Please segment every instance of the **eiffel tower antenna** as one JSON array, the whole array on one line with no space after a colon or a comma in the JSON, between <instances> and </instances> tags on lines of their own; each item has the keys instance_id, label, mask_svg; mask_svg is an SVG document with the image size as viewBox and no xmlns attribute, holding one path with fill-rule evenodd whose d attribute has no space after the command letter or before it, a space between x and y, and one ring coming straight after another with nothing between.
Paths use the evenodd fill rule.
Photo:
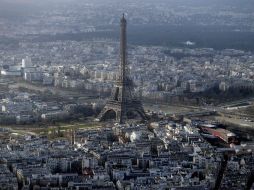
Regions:
<instances>
[{"instance_id":1,"label":"eiffel tower antenna","mask_svg":"<svg viewBox=\"0 0 254 190\"><path fill-rule=\"evenodd\" d=\"M115 113L116 121L122 124L125 123L128 118L128 114L131 114L138 113L144 120L147 119L142 104L140 100L135 98L134 97L133 93L134 89L133 83L128 74L127 69L127 37L126 33L127 23L125 17L124 13L121 19L120 30L120 63L119 76L112 92L112 94L109 100L106 105L103 109L98 117L100 121L104 120L108 118L108 114L113 111Z\"/></svg>"}]
</instances>

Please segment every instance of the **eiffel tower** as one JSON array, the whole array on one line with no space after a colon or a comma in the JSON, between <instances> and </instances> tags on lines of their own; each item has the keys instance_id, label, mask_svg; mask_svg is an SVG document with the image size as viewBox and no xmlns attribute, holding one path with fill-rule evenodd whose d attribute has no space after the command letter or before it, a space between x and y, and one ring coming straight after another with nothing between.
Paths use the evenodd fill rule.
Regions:
<instances>
[{"instance_id":1,"label":"eiffel tower","mask_svg":"<svg viewBox=\"0 0 254 190\"><path fill-rule=\"evenodd\" d=\"M140 115L142 119L146 119L147 118L140 100L134 97L134 87L133 82L130 78L128 74L127 61L127 43L126 32L127 22L123 13L123 16L121 20L121 28L120 51L120 69L118 78L114 86L111 97L110 98L98 117L99 120L102 121L108 118L110 112L114 112L117 123L118 122L121 124L125 123L128 118L129 114L134 114L136 113Z\"/></svg>"}]
</instances>

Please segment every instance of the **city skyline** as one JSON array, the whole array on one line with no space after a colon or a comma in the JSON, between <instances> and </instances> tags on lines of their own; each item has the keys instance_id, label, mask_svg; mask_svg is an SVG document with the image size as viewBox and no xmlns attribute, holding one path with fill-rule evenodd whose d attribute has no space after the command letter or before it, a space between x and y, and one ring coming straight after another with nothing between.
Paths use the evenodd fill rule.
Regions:
<instances>
[{"instance_id":1,"label":"city skyline","mask_svg":"<svg viewBox=\"0 0 254 190\"><path fill-rule=\"evenodd\" d=\"M252 42L254 38L254 3L248 0L187 0L143 0L139 1L99 0L55 0L51 1L25 0L0 0L0 181L0 189L21 190L31 189L60 190L91 190L95 189L122 190L135 190L150 189L167 190L172 189L253 190L254 164L254 47Z\"/></svg>"}]
</instances>

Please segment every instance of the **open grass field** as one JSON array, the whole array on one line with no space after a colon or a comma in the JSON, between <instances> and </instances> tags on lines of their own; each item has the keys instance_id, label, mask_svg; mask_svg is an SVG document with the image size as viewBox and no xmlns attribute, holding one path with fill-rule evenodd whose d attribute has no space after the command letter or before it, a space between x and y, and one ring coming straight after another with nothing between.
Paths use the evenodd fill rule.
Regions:
<instances>
[{"instance_id":1,"label":"open grass field","mask_svg":"<svg viewBox=\"0 0 254 190\"><path fill-rule=\"evenodd\" d=\"M103 126L102 123L94 122L86 122L88 123L80 122L74 122L72 123L57 123L54 125L43 126L33 125L19 125L7 126L2 126L0 127L11 129L11 132L21 135L49 135L53 133L56 131L67 132L73 129L73 130L84 129L84 130L89 129L95 129L99 128Z\"/></svg>"}]
</instances>

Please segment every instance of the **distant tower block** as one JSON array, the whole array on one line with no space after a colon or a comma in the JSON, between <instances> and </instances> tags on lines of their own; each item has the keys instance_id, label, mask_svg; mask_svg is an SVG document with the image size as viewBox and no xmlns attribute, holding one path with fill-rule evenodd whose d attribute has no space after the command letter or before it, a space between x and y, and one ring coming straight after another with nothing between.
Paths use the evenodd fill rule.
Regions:
<instances>
[{"instance_id":1,"label":"distant tower block","mask_svg":"<svg viewBox=\"0 0 254 190\"><path fill-rule=\"evenodd\" d=\"M76 132L74 128L72 128L71 133L71 144L74 145L75 145L75 139L76 141L75 137L75 134Z\"/></svg>"},{"instance_id":2,"label":"distant tower block","mask_svg":"<svg viewBox=\"0 0 254 190\"><path fill-rule=\"evenodd\" d=\"M30 57L26 56L26 58L24 59L22 59L22 68L32 67L30 66L32 66L32 62Z\"/></svg>"},{"instance_id":3,"label":"distant tower block","mask_svg":"<svg viewBox=\"0 0 254 190\"><path fill-rule=\"evenodd\" d=\"M126 30L127 22L124 16L124 14L121 20L121 29L120 52L120 69L118 78L111 95L110 99L100 114L98 118L101 121L106 119L109 117L110 113L114 114L116 118L116 121L122 124L125 123L128 118L129 115L134 114L136 113L140 115L143 120L147 119L141 102L139 99L135 98L133 94L134 88L132 80L129 77L127 70L127 45Z\"/></svg>"}]
</instances>

